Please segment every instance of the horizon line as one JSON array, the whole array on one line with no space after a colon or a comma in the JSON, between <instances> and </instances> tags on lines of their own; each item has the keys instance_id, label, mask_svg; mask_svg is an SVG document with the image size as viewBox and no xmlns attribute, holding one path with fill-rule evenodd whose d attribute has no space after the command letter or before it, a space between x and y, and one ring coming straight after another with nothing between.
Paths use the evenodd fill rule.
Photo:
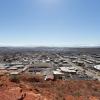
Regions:
<instances>
[{"instance_id":1,"label":"horizon line","mask_svg":"<svg viewBox=\"0 0 100 100\"><path fill-rule=\"evenodd\" d=\"M44 46L46 45L42 46L43 45L37 46L23 46L25 45L21 46L20 45L18 46L10 45L6 46L8 45L2 45L1 47L0 45L0 49L2 47L20 47L31 48L44 47L44 48L47 47L53 48L51 47L58 48L86 48L91 47L89 48L94 47L100 47L100 45L92 46L86 46L88 45L81 46L83 45L77 46Z\"/></svg>"}]
</instances>

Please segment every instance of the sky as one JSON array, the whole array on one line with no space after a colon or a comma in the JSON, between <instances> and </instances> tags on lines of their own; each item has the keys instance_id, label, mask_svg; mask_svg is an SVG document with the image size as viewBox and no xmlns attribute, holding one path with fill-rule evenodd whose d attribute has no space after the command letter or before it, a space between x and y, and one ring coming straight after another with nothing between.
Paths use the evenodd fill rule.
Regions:
<instances>
[{"instance_id":1,"label":"sky","mask_svg":"<svg viewBox=\"0 0 100 100\"><path fill-rule=\"evenodd\" d=\"M67 46L65 47L74 46L100 46L100 0L0 0L0 46L62 46L60 47Z\"/></svg>"}]
</instances>

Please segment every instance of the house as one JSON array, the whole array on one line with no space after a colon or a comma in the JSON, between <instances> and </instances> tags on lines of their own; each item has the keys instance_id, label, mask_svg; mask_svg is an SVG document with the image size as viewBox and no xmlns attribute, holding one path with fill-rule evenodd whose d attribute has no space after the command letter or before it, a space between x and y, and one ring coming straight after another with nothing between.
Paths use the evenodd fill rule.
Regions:
<instances>
[{"instance_id":1,"label":"house","mask_svg":"<svg viewBox=\"0 0 100 100\"><path fill-rule=\"evenodd\" d=\"M100 71L100 65L97 65L93 67L95 68L95 69Z\"/></svg>"},{"instance_id":2,"label":"house","mask_svg":"<svg viewBox=\"0 0 100 100\"><path fill-rule=\"evenodd\" d=\"M77 70L76 72L76 68L72 67L60 67L60 70L64 73L76 74Z\"/></svg>"},{"instance_id":3,"label":"house","mask_svg":"<svg viewBox=\"0 0 100 100\"><path fill-rule=\"evenodd\" d=\"M14 72L10 72L10 75L17 75L21 72L16 72L18 71Z\"/></svg>"},{"instance_id":4,"label":"house","mask_svg":"<svg viewBox=\"0 0 100 100\"><path fill-rule=\"evenodd\" d=\"M64 73L62 73L60 69L56 69L58 70L53 71L54 77L56 79L62 79L64 77Z\"/></svg>"}]
</instances>

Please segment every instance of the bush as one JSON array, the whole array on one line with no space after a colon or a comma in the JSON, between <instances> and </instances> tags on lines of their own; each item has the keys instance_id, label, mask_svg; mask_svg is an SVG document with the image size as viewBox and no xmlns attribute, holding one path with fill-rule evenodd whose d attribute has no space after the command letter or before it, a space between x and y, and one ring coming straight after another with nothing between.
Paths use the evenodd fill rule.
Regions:
<instances>
[{"instance_id":1,"label":"bush","mask_svg":"<svg viewBox=\"0 0 100 100\"><path fill-rule=\"evenodd\" d=\"M12 82L19 83L20 82L19 77L15 75L11 75L10 78L11 83Z\"/></svg>"},{"instance_id":2,"label":"bush","mask_svg":"<svg viewBox=\"0 0 100 100\"><path fill-rule=\"evenodd\" d=\"M79 91L74 94L74 95L80 97L81 95L81 93Z\"/></svg>"}]
</instances>

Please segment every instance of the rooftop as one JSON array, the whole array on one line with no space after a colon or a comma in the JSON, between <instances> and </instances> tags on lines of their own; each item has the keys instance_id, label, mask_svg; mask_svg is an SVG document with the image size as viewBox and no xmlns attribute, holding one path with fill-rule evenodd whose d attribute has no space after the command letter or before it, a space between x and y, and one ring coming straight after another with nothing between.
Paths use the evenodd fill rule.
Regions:
<instances>
[{"instance_id":1,"label":"rooftop","mask_svg":"<svg viewBox=\"0 0 100 100\"><path fill-rule=\"evenodd\" d=\"M94 66L95 69L100 70L100 65L95 65L97 66Z\"/></svg>"},{"instance_id":2,"label":"rooftop","mask_svg":"<svg viewBox=\"0 0 100 100\"><path fill-rule=\"evenodd\" d=\"M76 70L72 68L71 70L69 67L60 67L61 71L66 72L71 72L75 73L76 71Z\"/></svg>"}]
</instances>

